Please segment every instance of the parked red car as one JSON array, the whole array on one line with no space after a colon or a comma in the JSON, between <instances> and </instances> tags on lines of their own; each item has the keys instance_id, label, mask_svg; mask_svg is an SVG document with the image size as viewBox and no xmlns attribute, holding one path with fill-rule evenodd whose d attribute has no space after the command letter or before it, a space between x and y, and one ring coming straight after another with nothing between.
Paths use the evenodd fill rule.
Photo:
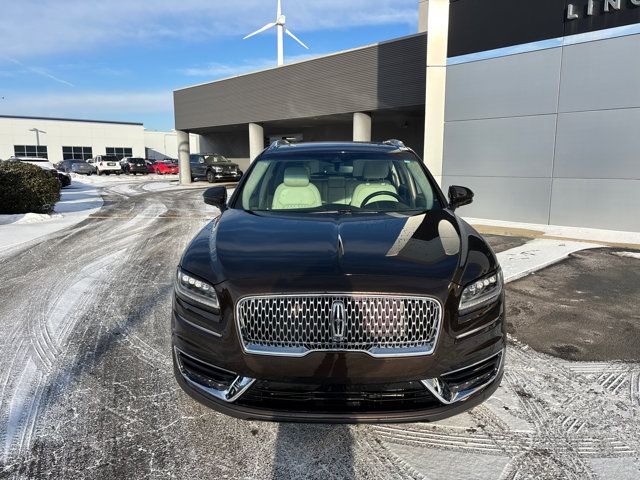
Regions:
<instances>
[{"instance_id":1,"label":"parked red car","mask_svg":"<svg viewBox=\"0 0 640 480\"><path fill-rule=\"evenodd\" d=\"M147 169L149 173L155 173L159 175L164 174L179 174L179 168L175 160L166 159L164 160L147 161Z\"/></svg>"}]
</instances>

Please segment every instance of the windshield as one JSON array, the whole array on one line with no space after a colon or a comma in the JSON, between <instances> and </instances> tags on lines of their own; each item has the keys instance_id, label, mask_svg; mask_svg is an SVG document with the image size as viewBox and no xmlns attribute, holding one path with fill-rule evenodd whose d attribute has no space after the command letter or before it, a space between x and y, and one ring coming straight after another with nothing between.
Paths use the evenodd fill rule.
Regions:
<instances>
[{"instance_id":1,"label":"windshield","mask_svg":"<svg viewBox=\"0 0 640 480\"><path fill-rule=\"evenodd\" d=\"M129 163L131 163L139 165L143 165L145 164L144 159L140 158L130 158L129 161Z\"/></svg>"},{"instance_id":2,"label":"windshield","mask_svg":"<svg viewBox=\"0 0 640 480\"><path fill-rule=\"evenodd\" d=\"M256 162L236 199L234 207L256 212L265 211L300 211L312 213L331 212L347 213L368 212L402 212L423 211L442 208L436 189L429 180L418 158L412 152L398 151L399 152L362 153L354 152L324 153L310 152L294 156L289 153L278 156L271 155Z\"/></svg>"},{"instance_id":3,"label":"windshield","mask_svg":"<svg viewBox=\"0 0 640 480\"><path fill-rule=\"evenodd\" d=\"M101 159L101 161L106 162L118 162L119 160L117 157L113 156L102 156Z\"/></svg>"}]
</instances>

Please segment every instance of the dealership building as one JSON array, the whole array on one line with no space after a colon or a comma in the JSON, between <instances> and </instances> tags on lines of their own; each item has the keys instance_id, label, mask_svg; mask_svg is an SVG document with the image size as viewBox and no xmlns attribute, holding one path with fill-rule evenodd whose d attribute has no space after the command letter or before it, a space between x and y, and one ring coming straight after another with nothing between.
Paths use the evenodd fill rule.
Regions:
<instances>
[{"instance_id":1,"label":"dealership building","mask_svg":"<svg viewBox=\"0 0 640 480\"><path fill-rule=\"evenodd\" d=\"M7 159L13 156L35 156L47 158L54 163L67 159L86 159L99 155L113 155L119 157L139 157L153 159L178 158L176 131L159 131L145 130L142 123L39 117L0 115L0 159ZM190 145L194 153L210 151L205 139L193 134L190 138Z\"/></svg>"},{"instance_id":2,"label":"dealership building","mask_svg":"<svg viewBox=\"0 0 640 480\"><path fill-rule=\"evenodd\" d=\"M188 151L187 133L201 135L209 149L248 163L271 140L285 138L297 141L401 139L425 159L426 164L444 188L455 183L473 188L477 198L462 214L472 217L534 223L640 231L640 101L640 0L420 0L420 34L174 91L175 119L181 149Z\"/></svg>"}]
</instances>

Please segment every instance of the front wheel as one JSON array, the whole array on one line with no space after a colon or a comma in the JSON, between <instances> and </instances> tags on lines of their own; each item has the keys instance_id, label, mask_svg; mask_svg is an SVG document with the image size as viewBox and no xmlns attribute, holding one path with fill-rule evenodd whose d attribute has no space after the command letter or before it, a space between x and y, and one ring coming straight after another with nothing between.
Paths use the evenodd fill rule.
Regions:
<instances>
[{"instance_id":1,"label":"front wheel","mask_svg":"<svg viewBox=\"0 0 640 480\"><path fill-rule=\"evenodd\" d=\"M215 181L215 177L212 171L210 169L207 173L206 177L208 182L210 183L214 183Z\"/></svg>"},{"instance_id":2,"label":"front wheel","mask_svg":"<svg viewBox=\"0 0 640 480\"><path fill-rule=\"evenodd\" d=\"M159 169L156 169L155 171L156 175L161 175L161 173Z\"/></svg>"}]
</instances>

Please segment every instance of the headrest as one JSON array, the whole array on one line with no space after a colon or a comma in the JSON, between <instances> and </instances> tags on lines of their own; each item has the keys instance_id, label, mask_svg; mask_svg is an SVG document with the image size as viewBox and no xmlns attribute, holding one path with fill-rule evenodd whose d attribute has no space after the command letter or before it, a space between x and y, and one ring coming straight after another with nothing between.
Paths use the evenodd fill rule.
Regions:
<instances>
[{"instance_id":1,"label":"headrest","mask_svg":"<svg viewBox=\"0 0 640 480\"><path fill-rule=\"evenodd\" d=\"M309 174L306 168L302 167L291 167L284 170L284 185L291 187L306 187L309 183Z\"/></svg>"},{"instance_id":2,"label":"headrest","mask_svg":"<svg viewBox=\"0 0 640 480\"><path fill-rule=\"evenodd\" d=\"M345 187L346 181L344 177L329 177L328 180L328 187L331 188L341 188Z\"/></svg>"},{"instance_id":3,"label":"headrest","mask_svg":"<svg viewBox=\"0 0 640 480\"><path fill-rule=\"evenodd\" d=\"M369 161L364 164L363 176L365 180L379 180L387 178L389 171L389 163L386 161Z\"/></svg>"}]
</instances>

